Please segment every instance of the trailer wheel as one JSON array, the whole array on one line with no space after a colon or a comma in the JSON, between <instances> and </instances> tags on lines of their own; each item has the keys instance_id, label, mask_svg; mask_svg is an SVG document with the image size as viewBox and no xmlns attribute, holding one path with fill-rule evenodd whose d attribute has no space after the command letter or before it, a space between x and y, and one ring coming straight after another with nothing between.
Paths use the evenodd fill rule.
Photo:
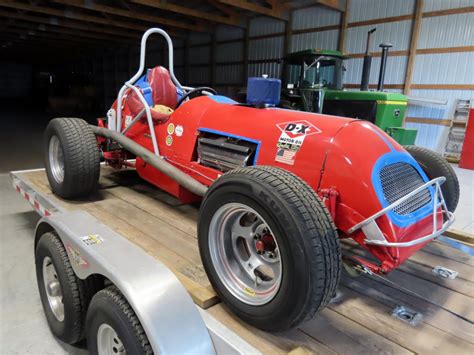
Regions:
<instances>
[{"instance_id":1,"label":"trailer wheel","mask_svg":"<svg viewBox=\"0 0 474 355\"><path fill-rule=\"evenodd\" d=\"M446 182L440 186L448 209L451 213L455 211L459 201L460 191L459 182L456 173L450 164L439 154L429 149L417 146L412 145L404 147L413 157L419 164L430 180L442 176L446 177Z\"/></svg>"},{"instance_id":2,"label":"trailer wheel","mask_svg":"<svg viewBox=\"0 0 474 355\"><path fill-rule=\"evenodd\" d=\"M84 335L84 325L87 303L87 297L84 282L76 277L71 265L65 249L59 238L52 231L41 235L36 247L35 254L36 273L39 292L44 311L50 328L54 335L61 340L69 344L73 344L81 340Z\"/></svg>"},{"instance_id":3,"label":"trailer wheel","mask_svg":"<svg viewBox=\"0 0 474 355\"><path fill-rule=\"evenodd\" d=\"M119 290L114 286L110 286L98 292L92 299L87 315L87 335L88 349L91 354L152 354L153 352L147 337L134 311Z\"/></svg>"},{"instance_id":4,"label":"trailer wheel","mask_svg":"<svg viewBox=\"0 0 474 355\"><path fill-rule=\"evenodd\" d=\"M95 136L85 120L77 118L55 118L49 122L45 132L45 164L48 179L53 192L64 198L72 198L85 197L97 189L100 170L100 155Z\"/></svg>"},{"instance_id":5,"label":"trailer wheel","mask_svg":"<svg viewBox=\"0 0 474 355\"><path fill-rule=\"evenodd\" d=\"M316 312L324 307L335 293L340 274L341 262L340 248L336 229L324 204L307 184L290 172L279 168L258 166L237 169L223 175L211 187L204 198L199 214L198 231L199 248L204 267L213 286L225 304L242 319L263 330L280 331L291 328L313 317Z\"/></svg>"}]
</instances>

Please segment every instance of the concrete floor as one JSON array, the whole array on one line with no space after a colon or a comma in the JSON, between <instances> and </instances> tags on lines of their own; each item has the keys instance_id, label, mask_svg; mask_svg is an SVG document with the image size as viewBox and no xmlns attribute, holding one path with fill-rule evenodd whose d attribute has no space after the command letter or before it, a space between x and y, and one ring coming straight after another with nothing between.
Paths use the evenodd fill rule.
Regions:
<instances>
[{"instance_id":1,"label":"concrete floor","mask_svg":"<svg viewBox=\"0 0 474 355\"><path fill-rule=\"evenodd\" d=\"M43 120L27 114L16 115L11 127L3 127L0 133L2 156L0 163L0 325L0 354L87 354L84 343L75 348L56 340L49 330L43 312L36 284L33 253L33 233L35 225L39 218L29 205L11 187L8 171L12 170L42 167L41 140L43 130L47 122L46 114ZM455 168L461 183L461 198L456 214L456 221L454 227L474 234L474 171Z\"/></svg>"}]
</instances>

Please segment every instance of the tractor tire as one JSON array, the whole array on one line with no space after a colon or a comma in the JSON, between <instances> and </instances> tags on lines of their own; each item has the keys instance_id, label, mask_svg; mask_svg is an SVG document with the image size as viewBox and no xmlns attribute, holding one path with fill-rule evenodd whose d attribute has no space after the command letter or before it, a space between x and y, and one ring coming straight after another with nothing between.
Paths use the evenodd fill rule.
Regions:
<instances>
[{"instance_id":1,"label":"tractor tire","mask_svg":"<svg viewBox=\"0 0 474 355\"><path fill-rule=\"evenodd\" d=\"M199 214L198 227L198 239L201 258L210 281L223 302L236 314L251 325L266 331L281 331L292 328L314 316L316 312L325 307L336 292L341 270L341 256L338 235L334 224L325 206L309 185L293 174L280 168L259 166L235 169L223 175L210 187L203 200Z\"/></svg>"},{"instance_id":2,"label":"tractor tire","mask_svg":"<svg viewBox=\"0 0 474 355\"><path fill-rule=\"evenodd\" d=\"M441 186L441 188L447 207L450 212L454 212L458 204L460 195L460 188L457 176L451 165L439 154L429 149L412 145L403 147L413 156L430 180L439 177L443 176L447 179Z\"/></svg>"},{"instance_id":3,"label":"tractor tire","mask_svg":"<svg viewBox=\"0 0 474 355\"><path fill-rule=\"evenodd\" d=\"M44 149L46 170L48 179L53 192L61 197L70 199L75 198L85 197L97 190L100 171L100 154L95 135L89 127L86 121L78 118L55 118L49 122L45 132L45 140Z\"/></svg>"},{"instance_id":4,"label":"tractor tire","mask_svg":"<svg viewBox=\"0 0 474 355\"><path fill-rule=\"evenodd\" d=\"M65 249L61 241L57 235L51 232L42 235L37 243L35 251L35 259L37 282L41 300L48 324L53 334L62 341L69 344L74 344L84 338L84 322L86 314L87 304L87 291L84 281L77 278L72 267Z\"/></svg>"},{"instance_id":5,"label":"tractor tire","mask_svg":"<svg viewBox=\"0 0 474 355\"><path fill-rule=\"evenodd\" d=\"M144 330L139 321L135 313L125 298L115 286L110 286L96 293L92 300L87 315L87 341L90 354L105 354L124 353L141 355L142 354L153 354L152 349Z\"/></svg>"}]
</instances>

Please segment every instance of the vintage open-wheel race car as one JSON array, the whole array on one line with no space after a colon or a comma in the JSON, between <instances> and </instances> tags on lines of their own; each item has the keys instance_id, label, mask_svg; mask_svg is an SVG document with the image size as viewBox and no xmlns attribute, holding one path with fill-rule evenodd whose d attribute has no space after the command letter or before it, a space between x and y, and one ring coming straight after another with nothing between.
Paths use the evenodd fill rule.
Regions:
<instances>
[{"instance_id":1,"label":"vintage open-wheel race car","mask_svg":"<svg viewBox=\"0 0 474 355\"><path fill-rule=\"evenodd\" d=\"M376 126L366 121L277 108L280 87L278 79L250 78L247 104L240 104L206 87L192 88L181 85L174 75L172 42L166 32L157 28L146 31L142 40L139 71L122 87L106 118L98 119L98 126L92 126L77 118L55 118L46 129L45 154L46 170L53 192L64 198L80 198L93 193L97 189L101 157L114 168L133 167L142 178L186 203L201 201L198 225L198 239L203 265L214 288L229 308L248 323L265 330L278 331L291 328L310 318L327 304L335 294L343 261L362 271L385 274L396 268L414 253L446 230L454 221L453 213L459 196L459 187L453 170L441 157L414 147L414 156ZM164 35L169 47L169 71L162 67L145 70L146 39L153 33ZM339 242L340 238L352 238L380 261L376 263L357 257L342 261Z\"/></svg>"}]
</instances>

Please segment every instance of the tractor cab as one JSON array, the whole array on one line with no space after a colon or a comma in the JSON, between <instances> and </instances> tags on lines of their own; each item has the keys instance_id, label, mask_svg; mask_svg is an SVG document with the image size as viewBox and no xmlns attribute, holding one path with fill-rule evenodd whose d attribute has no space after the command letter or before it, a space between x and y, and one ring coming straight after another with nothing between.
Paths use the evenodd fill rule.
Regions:
<instances>
[{"instance_id":1,"label":"tractor cab","mask_svg":"<svg viewBox=\"0 0 474 355\"><path fill-rule=\"evenodd\" d=\"M344 61L349 58L339 51L333 50L309 49L288 54L283 59L283 70L282 74L283 86L281 96L280 107L284 108L366 120L372 122L390 135L398 142L403 145L413 145L416 138L417 130L402 127L408 101L407 97L400 93L384 91L384 81L388 52L392 44L381 44L382 52L380 69L377 90L369 90L369 78L372 58L370 54L371 38L376 29L371 29L368 34L366 52L364 58L360 90L346 90L343 85L343 76L346 69Z\"/></svg>"},{"instance_id":2,"label":"tractor cab","mask_svg":"<svg viewBox=\"0 0 474 355\"><path fill-rule=\"evenodd\" d=\"M325 91L330 90L343 90L343 72L345 69L343 62L346 58L340 51L330 50L310 49L289 54L284 58L283 81L284 83L282 93L284 100L282 104L284 107L302 110L312 112L323 113Z\"/></svg>"}]
</instances>

